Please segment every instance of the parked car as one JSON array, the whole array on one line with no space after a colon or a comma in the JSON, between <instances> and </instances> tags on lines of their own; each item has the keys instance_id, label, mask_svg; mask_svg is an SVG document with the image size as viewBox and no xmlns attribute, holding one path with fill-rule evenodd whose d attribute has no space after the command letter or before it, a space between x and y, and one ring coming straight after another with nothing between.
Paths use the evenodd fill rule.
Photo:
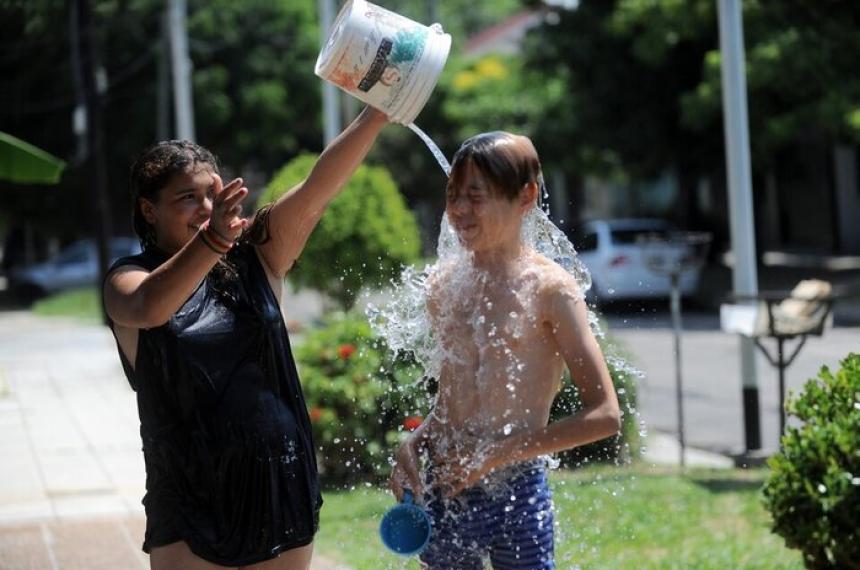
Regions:
<instances>
[{"instance_id":1,"label":"parked car","mask_svg":"<svg viewBox=\"0 0 860 570\"><path fill-rule=\"evenodd\" d=\"M45 262L14 269L9 277L10 287L17 296L29 300L68 289L97 285L99 277L98 254L94 240L84 239L72 243L63 249L53 258ZM141 249L137 239L129 237L114 237L109 244L109 264L121 257L140 253Z\"/></svg>"},{"instance_id":2,"label":"parked car","mask_svg":"<svg viewBox=\"0 0 860 570\"><path fill-rule=\"evenodd\" d=\"M680 264L679 284L682 295L688 296L694 293L698 285L700 270L699 264L693 263L695 252L691 246L668 239L677 234L677 230L671 223L657 219L601 219L584 222L577 227L572 240L581 260L590 271L593 284L588 296L597 302L668 297L671 289L671 279L667 271L676 264Z\"/></svg>"}]
</instances>

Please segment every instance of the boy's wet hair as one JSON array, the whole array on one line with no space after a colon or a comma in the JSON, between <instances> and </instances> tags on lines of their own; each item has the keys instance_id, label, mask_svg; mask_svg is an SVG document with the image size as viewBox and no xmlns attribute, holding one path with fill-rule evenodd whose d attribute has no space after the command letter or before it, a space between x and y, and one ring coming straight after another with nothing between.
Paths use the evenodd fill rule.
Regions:
<instances>
[{"instance_id":1,"label":"boy's wet hair","mask_svg":"<svg viewBox=\"0 0 860 570\"><path fill-rule=\"evenodd\" d=\"M454 155L448 183L448 190L459 188L462 184L468 165L473 164L490 184L491 190L512 201L518 196L526 184L533 182L542 190L543 178L537 151L529 138L502 131L493 131L473 136L465 141Z\"/></svg>"},{"instance_id":2,"label":"boy's wet hair","mask_svg":"<svg viewBox=\"0 0 860 570\"><path fill-rule=\"evenodd\" d=\"M155 244L154 230L144 217L140 205L140 197L155 203L158 199L160 190L165 187L170 179L175 175L193 168L199 164L206 164L214 173L219 174L218 160L210 151L195 143L183 140L168 140L154 144L143 151L133 164L130 174L130 187L133 203L133 228L141 242L141 246L145 249Z\"/></svg>"}]
</instances>

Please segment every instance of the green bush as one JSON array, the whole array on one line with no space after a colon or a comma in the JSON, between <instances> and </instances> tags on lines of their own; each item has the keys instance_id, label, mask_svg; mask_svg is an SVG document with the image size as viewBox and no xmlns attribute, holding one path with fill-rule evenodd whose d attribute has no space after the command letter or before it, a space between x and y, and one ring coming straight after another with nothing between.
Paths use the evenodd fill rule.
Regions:
<instances>
[{"instance_id":1,"label":"green bush","mask_svg":"<svg viewBox=\"0 0 860 570\"><path fill-rule=\"evenodd\" d=\"M626 366L624 362L614 358L608 358L607 363L617 395L622 415L621 431L617 435L563 452L559 456L562 466L572 468L583 466L590 463L627 462L638 453L639 445L639 419L636 409L636 374ZM573 413L581 408L578 392L566 370L563 388L554 401L551 411L550 421L556 421Z\"/></svg>"},{"instance_id":2,"label":"green bush","mask_svg":"<svg viewBox=\"0 0 860 570\"><path fill-rule=\"evenodd\" d=\"M324 292L334 299L346 310L352 307L361 287L365 285L379 286L398 275L404 265L417 261L420 253L420 238L416 221L386 168L361 165L347 184L345 191L333 200L310 237L302 256L289 274L290 281L299 286L308 286ZM258 205L262 206L278 198L307 177L318 157L311 154L303 154L291 161L277 173L259 200Z\"/></svg>"},{"instance_id":3,"label":"green bush","mask_svg":"<svg viewBox=\"0 0 860 570\"><path fill-rule=\"evenodd\" d=\"M384 342L374 338L365 317L357 314L333 314L328 317L324 327L311 331L295 351L305 396L311 418L321 475L326 485L340 485L362 480L379 480L387 476L390 470L388 459L411 425L419 419L421 410L427 410L427 394L420 380L421 370L409 359L392 357Z\"/></svg>"},{"instance_id":4,"label":"green bush","mask_svg":"<svg viewBox=\"0 0 860 570\"><path fill-rule=\"evenodd\" d=\"M807 568L860 569L860 354L851 353L841 364L841 369L834 374L824 366L816 379L809 380L799 395L790 398L786 406L787 412L803 422L800 427L788 427L782 438L780 452L769 459L771 473L763 488L763 500L773 519L773 531L783 537L787 546L801 551Z\"/></svg>"}]
</instances>

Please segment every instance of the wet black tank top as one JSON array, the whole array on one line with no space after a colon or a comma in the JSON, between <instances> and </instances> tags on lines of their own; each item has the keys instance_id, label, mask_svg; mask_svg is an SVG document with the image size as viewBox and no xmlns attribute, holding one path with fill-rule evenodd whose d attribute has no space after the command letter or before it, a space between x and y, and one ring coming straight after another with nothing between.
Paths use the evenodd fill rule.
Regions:
<instances>
[{"instance_id":1,"label":"wet black tank top","mask_svg":"<svg viewBox=\"0 0 860 570\"><path fill-rule=\"evenodd\" d=\"M119 349L125 373L137 396L147 477L144 504L147 515L147 533L143 550L184 539L195 554L212 562L236 567L270 559L282 551L310 543L316 530L321 500L309 418L281 311L253 245L238 245L227 255L238 276L224 284L211 273L165 325L139 332L138 349L134 368ZM169 257L154 248L116 261L110 270L130 264L152 271Z\"/></svg>"}]
</instances>

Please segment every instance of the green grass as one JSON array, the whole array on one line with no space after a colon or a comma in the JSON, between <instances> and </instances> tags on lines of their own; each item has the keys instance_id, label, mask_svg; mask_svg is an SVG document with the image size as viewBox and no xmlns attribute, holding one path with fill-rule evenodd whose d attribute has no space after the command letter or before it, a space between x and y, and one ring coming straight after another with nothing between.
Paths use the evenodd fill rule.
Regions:
<instances>
[{"instance_id":1,"label":"green grass","mask_svg":"<svg viewBox=\"0 0 860 570\"><path fill-rule=\"evenodd\" d=\"M101 317L100 299L95 287L72 290L47 297L36 302L32 307L32 312L40 316L59 317L68 317L88 321L97 322Z\"/></svg>"},{"instance_id":2,"label":"green grass","mask_svg":"<svg viewBox=\"0 0 860 570\"><path fill-rule=\"evenodd\" d=\"M782 539L769 531L769 516L760 503L760 488L767 472L734 470L692 471L683 476L671 471L659 471L643 467L598 468L575 472L554 472L551 478L556 508L556 562L559 570L584 569L803 569L800 553L785 548ZM377 526L382 514L394 502L388 493L375 488L362 487L349 492L326 493L320 529L316 542L318 552L358 570L388 568L418 569L418 565L386 552L378 537Z\"/></svg>"}]
</instances>

